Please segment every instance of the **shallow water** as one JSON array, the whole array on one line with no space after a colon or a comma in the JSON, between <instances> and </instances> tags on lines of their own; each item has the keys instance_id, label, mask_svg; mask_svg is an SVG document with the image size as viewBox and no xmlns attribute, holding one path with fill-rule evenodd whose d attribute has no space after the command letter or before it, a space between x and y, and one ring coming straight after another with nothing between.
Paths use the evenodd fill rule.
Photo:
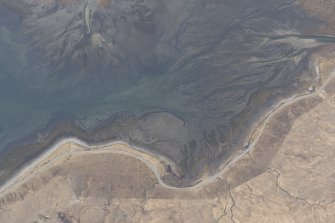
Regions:
<instances>
[{"instance_id":1,"label":"shallow water","mask_svg":"<svg viewBox=\"0 0 335 223\"><path fill-rule=\"evenodd\" d=\"M281 100L294 94L306 91L316 80L308 58L314 47L335 42L332 36L312 36L304 34L304 28L318 25L287 0L217 1L203 1L191 0L180 2L145 1L138 7L135 2L131 7L137 9L129 14L127 6L115 0L112 12L96 8L95 1L90 0L88 5L95 13L92 17L92 32L101 34L105 40L114 44L115 59L106 66L106 56L99 58L95 48L89 45L92 37L84 34L77 45L68 47L74 49L72 56L56 57L60 45L57 41L61 39L64 43L72 41L71 33L54 39L58 30L64 28L60 19L57 24L49 23L49 14L65 16L62 8L55 8L52 13L32 6L33 11L45 15L36 23L28 15L22 22L12 13L1 7L0 24L0 145L2 168L12 172L16 165L28 160L31 155L39 152L11 153L16 147L25 143L44 142L52 139L46 136L56 128L57 123L69 123L77 128L57 133L57 137L78 134L88 141L119 139L144 147L169 157L181 167L186 179L196 179L201 171L207 166L212 173L235 152L243 148L247 134L252 126L266 110ZM73 58L80 49L86 49L86 59ZM78 33L85 33L85 25L78 17ZM85 1L81 7L69 8L73 14L82 11ZM115 27L107 22L101 22L101 18L115 20ZM15 155L29 158L15 157L12 163L3 161ZM131 21L120 19L129 16Z\"/></svg>"}]
</instances>

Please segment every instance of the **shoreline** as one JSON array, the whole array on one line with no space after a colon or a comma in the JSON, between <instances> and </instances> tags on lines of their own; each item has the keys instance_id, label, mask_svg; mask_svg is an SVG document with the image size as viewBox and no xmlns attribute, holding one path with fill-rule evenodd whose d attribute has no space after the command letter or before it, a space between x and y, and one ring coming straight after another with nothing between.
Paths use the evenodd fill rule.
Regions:
<instances>
[{"instance_id":1,"label":"shoreline","mask_svg":"<svg viewBox=\"0 0 335 223\"><path fill-rule=\"evenodd\" d=\"M81 151L91 152L106 149L110 150L110 152L130 156L143 162L154 174L158 182L162 187L173 190L193 190L201 188L211 183L228 171L233 165L254 149L263 133L265 127L272 117L282 109L299 101L310 97L317 96L324 98L323 91L327 85L335 76L335 70L325 79L326 80L310 92L307 91L307 94L299 94L283 100L276 105L270 111L265 114L263 118L256 123L254 128L252 128L245 142L246 147L234 155L226 162L221 165L218 172L211 176L202 176L193 186L179 187L169 185L162 180L162 174L158 171L159 167L152 164L154 162L142 157L147 156L159 161L161 165L161 169L166 167L166 165L170 165L174 171L177 168L173 162L167 158L161 155L155 154L143 148L135 146L123 141L119 140L93 144L89 144L82 140L76 137L72 137L60 139L40 155L26 165L0 187L0 194L4 194L10 187L14 186L29 176L28 172L41 163L41 162L49 157L63 146L70 143L85 148ZM319 65L314 61L315 70L317 74L316 79L316 85L321 79L321 75L319 72ZM116 149L117 146L127 147L130 151ZM79 151L75 151L72 153L64 154L66 155L70 155Z\"/></svg>"},{"instance_id":2,"label":"shoreline","mask_svg":"<svg viewBox=\"0 0 335 223\"><path fill-rule=\"evenodd\" d=\"M192 190L201 188L214 181L228 171L231 167L233 165L254 149L262 135L265 128L273 116L277 114L281 110L301 100L315 96L326 98L323 94L324 89L331 80L335 78L335 71L330 72L322 82L323 79L317 59L313 57L312 62L316 74L315 79L315 83L311 84L312 89L305 90L305 93L296 94L288 98L281 100L266 112L261 119L256 122L247 135L246 139L242 145L246 145L237 152L228 160L220 165L217 172L212 175L205 175L201 177L190 186L173 186L166 183L162 180L162 176L156 168L160 168L151 164L153 163L142 157L148 156L160 162L161 168L164 167L167 174L166 167L169 166L173 169L170 173L178 173L179 168L173 161L161 154L156 154L149 150L133 145L121 140L116 140L98 143L88 143L78 137L71 137L61 138L55 141L52 145L47 148L43 149L44 151L15 172L10 178L0 186L0 194L4 194L9 188L29 176L28 172L49 157L63 146L67 144L72 143L85 149L81 151L96 151L110 147L123 146L131 151L122 151L112 148L110 151L114 153L119 153L130 156L143 162L155 175L159 184L166 188L174 190Z\"/></svg>"},{"instance_id":3,"label":"shoreline","mask_svg":"<svg viewBox=\"0 0 335 223\"><path fill-rule=\"evenodd\" d=\"M6 182L0 186L0 195L4 194L9 188L20 182L29 176L29 172L45 160L64 146L71 143L84 149L78 150L71 153L66 153L61 155L58 159L67 156L71 155L77 152L89 152L100 151L104 149L106 151L110 150L110 152L117 154L122 154L130 156L143 162L155 175L160 184L166 187L171 188L175 188L168 185L163 181L161 180L161 176L158 172L157 167L153 166L148 160L142 157L133 155L129 152L114 148L120 146L126 147L134 153L142 153L144 157L146 155L152 157L160 162L164 169L166 165L170 165L174 170L175 164L167 158L153 154L140 147L134 146L120 140L112 141L104 143L89 144L80 139L76 137L69 137L67 138L60 139L40 155L31 161L15 174ZM51 162L57 159L51 159L50 164Z\"/></svg>"}]
</instances>

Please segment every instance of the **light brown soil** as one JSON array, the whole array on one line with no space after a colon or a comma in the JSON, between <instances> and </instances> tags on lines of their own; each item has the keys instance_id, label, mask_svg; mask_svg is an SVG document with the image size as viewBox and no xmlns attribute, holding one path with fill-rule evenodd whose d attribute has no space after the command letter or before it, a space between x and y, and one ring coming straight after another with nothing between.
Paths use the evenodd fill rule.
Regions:
<instances>
[{"instance_id":1,"label":"light brown soil","mask_svg":"<svg viewBox=\"0 0 335 223\"><path fill-rule=\"evenodd\" d=\"M335 81L333 80L316 96L302 100L280 110L266 126L264 132L255 148L235 164L224 174L211 184L192 190L184 190L168 189L161 185L150 168L140 160L123 154L116 154L109 151L86 151L73 144L65 145L50 156L60 159L48 159L36 166L15 184L2 193L0 201L0 223L40 223L44 222L75 223L146 222L274 222L282 223L287 222L332 222L335 218L335 111ZM321 75L324 79L335 67L334 59L320 58L319 63ZM66 156L59 156L70 151L79 151ZM152 164L159 165L156 160L152 160Z\"/></svg>"}]
</instances>

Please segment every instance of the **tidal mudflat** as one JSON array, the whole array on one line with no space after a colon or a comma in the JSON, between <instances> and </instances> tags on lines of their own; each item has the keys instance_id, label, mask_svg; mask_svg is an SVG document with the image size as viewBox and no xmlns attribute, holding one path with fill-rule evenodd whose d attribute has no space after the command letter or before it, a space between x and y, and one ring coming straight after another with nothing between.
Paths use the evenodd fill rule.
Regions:
<instances>
[{"instance_id":1,"label":"tidal mudflat","mask_svg":"<svg viewBox=\"0 0 335 223\"><path fill-rule=\"evenodd\" d=\"M160 177L169 171L164 166L167 162L122 142L117 142L101 145L88 145L75 138L64 140L50 150L4 187L0 188L0 221L8 223L25 222L99 223L126 222L233 222L302 222L317 222L332 223L335 216L334 191L334 162L335 154L333 149L335 126L334 114L335 110L335 58L320 57L317 63L323 84L315 93L293 100L273 113L263 127L263 132L251 150L231 164L214 179L208 178L200 183L186 188L169 186Z\"/></svg>"},{"instance_id":2,"label":"tidal mudflat","mask_svg":"<svg viewBox=\"0 0 335 223\"><path fill-rule=\"evenodd\" d=\"M315 63L310 57L317 48L334 45L334 32L308 10L309 5L285 0L215 1L185 0L159 1L117 1L79 0L61 1L23 0L11 1L1 0L0 11L0 65L0 152L0 182L4 182L18 170L54 143L66 137L76 137L90 144L121 140L126 143L145 149L152 154L170 160L179 172L172 171L163 180L170 185L181 186L192 185L205 176L213 176L233 157L247 149L253 142L252 132L262 119L280 103L293 97L307 95L314 92L322 81L317 74Z\"/></svg>"}]
</instances>

